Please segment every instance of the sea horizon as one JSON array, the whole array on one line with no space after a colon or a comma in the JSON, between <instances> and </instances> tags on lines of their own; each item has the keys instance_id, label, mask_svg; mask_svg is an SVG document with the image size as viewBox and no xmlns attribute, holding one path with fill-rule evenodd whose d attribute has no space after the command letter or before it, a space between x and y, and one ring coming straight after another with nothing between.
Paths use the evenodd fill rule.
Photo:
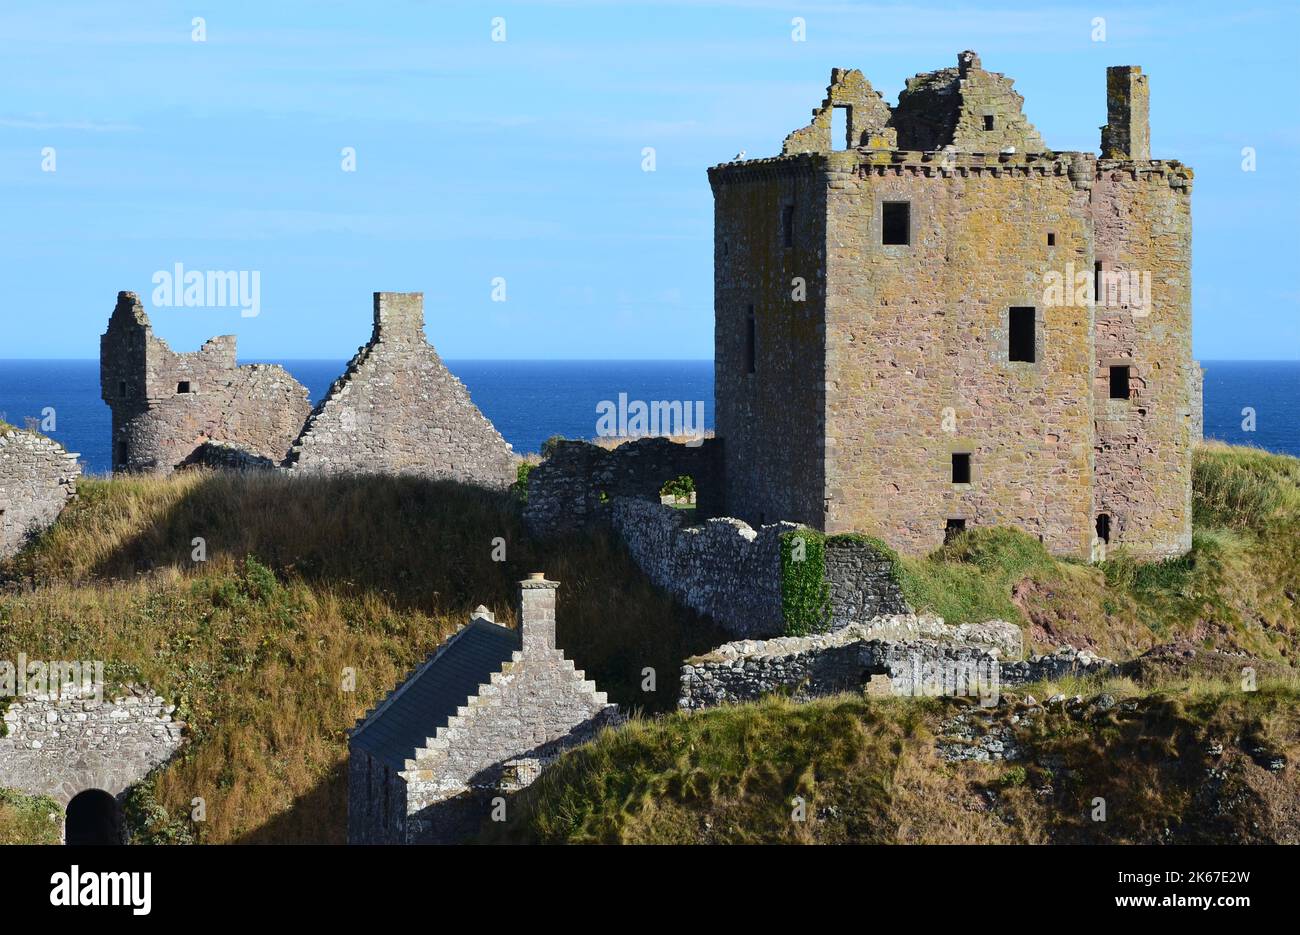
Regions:
<instances>
[{"instance_id":1,"label":"sea horizon","mask_svg":"<svg viewBox=\"0 0 1300 935\"><path fill-rule=\"evenodd\" d=\"M447 358L443 362L467 386L474 401L518 454L537 453L546 439L555 436L590 439L598 436L599 405L618 402L621 393L631 400L702 403L705 431L713 430L713 360L698 358ZM99 395L99 360L94 358L0 358L0 418L21 427L27 418L41 418L47 407L54 410L54 429L45 433L81 456L88 474L110 472L111 412ZM1204 359L1199 362L1204 370L1204 437L1300 457L1300 360ZM314 406L346 368L346 358L248 358L239 363L281 364L307 388Z\"/></svg>"}]
</instances>

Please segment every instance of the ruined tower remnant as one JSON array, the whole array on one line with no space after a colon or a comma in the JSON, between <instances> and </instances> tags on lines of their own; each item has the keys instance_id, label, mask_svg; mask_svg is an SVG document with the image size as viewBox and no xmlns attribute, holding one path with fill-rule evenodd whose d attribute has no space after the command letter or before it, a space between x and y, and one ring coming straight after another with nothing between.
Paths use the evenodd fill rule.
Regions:
<instances>
[{"instance_id":1,"label":"ruined tower remnant","mask_svg":"<svg viewBox=\"0 0 1300 935\"><path fill-rule=\"evenodd\" d=\"M370 342L359 350L306 423L287 460L287 468L310 473L373 473L412 474L504 488L514 480L515 460L508 444L474 404L466 388L445 366L425 337L422 293L374 293L374 327Z\"/></svg>"},{"instance_id":2,"label":"ruined tower remnant","mask_svg":"<svg viewBox=\"0 0 1300 935\"><path fill-rule=\"evenodd\" d=\"M1010 78L984 70L976 53L963 51L956 66L912 77L891 109L859 71L838 69L810 125L787 136L781 156L716 165L708 172L715 198L715 382L717 435L722 442L725 510L753 524L793 520L830 532L873 531L904 552L925 553L962 528L1012 524L1039 538L1054 553L1089 557L1122 545L1141 558L1186 552L1191 540L1191 452L1199 427L1200 372L1191 356L1191 170L1177 161L1150 159L1147 78L1134 65L1109 69L1101 154L1051 151L1025 115ZM831 131L835 109L845 110L845 136Z\"/></svg>"},{"instance_id":3,"label":"ruined tower remnant","mask_svg":"<svg viewBox=\"0 0 1300 935\"><path fill-rule=\"evenodd\" d=\"M30 537L53 524L66 504L75 496L77 479L80 474L77 454L69 452L53 440L31 431L0 430L0 558L8 557L21 549Z\"/></svg>"},{"instance_id":4,"label":"ruined tower remnant","mask_svg":"<svg viewBox=\"0 0 1300 935\"><path fill-rule=\"evenodd\" d=\"M112 463L114 471L129 470L169 473L206 442L222 442L277 463L285 457L311 408L307 390L279 365L237 365L235 336L212 337L195 353L175 353L154 333L137 293L119 291L117 303L101 341L101 395L112 411Z\"/></svg>"}]
</instances>

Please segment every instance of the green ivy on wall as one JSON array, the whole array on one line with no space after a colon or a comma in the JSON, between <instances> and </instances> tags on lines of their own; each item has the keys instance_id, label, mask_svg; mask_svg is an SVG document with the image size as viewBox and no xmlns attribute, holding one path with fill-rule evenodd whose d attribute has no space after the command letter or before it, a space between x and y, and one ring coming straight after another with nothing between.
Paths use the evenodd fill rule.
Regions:
<instances>
[{"instance_id":1,"label":"green ivy on wall","mask_svg":"<svg viewBox=\"0 0 1300 935\"><path fill-rule=\"evenodd\" d=\"M825 536L806 527L781 533L782 608L786 635L799 636L827 630L830 624L830 587L826 579Z\"/></svg>"}]
</instances>

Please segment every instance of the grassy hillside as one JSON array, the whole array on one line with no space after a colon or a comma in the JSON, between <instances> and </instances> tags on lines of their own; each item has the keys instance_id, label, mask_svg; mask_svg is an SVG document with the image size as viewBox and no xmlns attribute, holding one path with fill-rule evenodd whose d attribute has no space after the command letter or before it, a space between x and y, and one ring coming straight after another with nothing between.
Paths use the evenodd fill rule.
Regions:
<instances>
[{"instance_id":1,"label":"grassy hillside","mask_svg":"<svg viewBox=\"0 0 1300 935\"><path fill-rule=\"evenodd\" d=\"M78 499L36 544L0 568L0 659L25 651L32 658L103 659L109 679L145 682L178 705L192 736L183 756L163 769L137 796L132 812L156 840L247 841L343 841L346 825L345 730L482 603L513 622L514 582L537 569L560 581L557 638L579 665L621 704L656 711L673 707L680 659L721 642L723 635L653 590L621 549L599 534L570 538L540 552L522 533L516 505L508 495L408 478L289 478L280 476L192 473L168 479L129 477L84 481ZM207 800L207 822L190 827L187 817L194 795ZM639 690L645 665L660 675L656 694ZM205 539L206 562L192 561L195 537ZM355 671L355 692L342 691L345 669ZM497 537L505 541L506 562L492 560Z\"/></svg>"},{"instance_id":2,"label":"grassy hillside","mask_svg":"<svg viewBox=\"0 0 1300 935\"><path fill-rule=\"evenodd\" d=\"M1300 843L1300 779L1293 764L1300 747L1300 689L1288 681L1245 694L1232 685L1199 682L1168 686L1151 694L1134 685L1107 685L1108 696L1072 707L1025 705L1023 693L984 718L976 708L951 700L871 699L847 696L798 705L779 699L633 723L569 753L512 801L507 823L484 827L482 839L497 843ZM1016 762L949 761L939 754L937 740L957 748L968 742L955 727L963 721L996 731L1024 752ZM1105 821L1094 820L1099 799L1105 802ZM1040 700L1058 686L1042 686L1034 691ZM797 797L803 800L802 820L796 820ZM1280 755L1288 766L1271 769Z\"/></svg>"},{"instance_id":3,"label":"grassy hillside","mask_svg":"<svg viewBox=\"0 0 1300 935\"><path fill-rule=\"evenodd\" d=\"M24 553L0 565L0 658L103 659L111 679L145 682L178 705L192 737L183 755L159 771L133 798L130 815L141 841L342 841L345 827L345 730L482 603L512 622L515 581L535 569L559 579L559 642L616 702L652 713L673 709L679 660L724 641L726 636L650 587L620 546L599 534L571 537L540 549L523 534L517 502L508 495L407 478L289 478L280 476L192 473L168 479L129 477L82 481L80 498ZM1100 567L1051 559L1036 541L1010 530L976 530L927 559L903 561L903 584L912 602L956 621L1002 617L1023 622L1041 647L1069 642L1123 658L1164 643L1249 652L1285 674L1297 644L1296 582L1300 579L1300 460L1211 445L1196 458L1196 545L1190 557L1146 565L1118 555ZM922 747L937 708L871 708L847 700L830 705L839 720L773 703L686 720L633 723L617 743L680 730L663 755L728 758L713 742L736 743L745 757L677 775L658 766L620 779L654 810L675 813L674 795L716 797L717 790L748 788L784 791L791 782L840 783L854 801L886 803L902 828L925 827L928 759L900 752ZM582 831L527 830L528 835L589 839L643 832L607 816ZM1004 824L963 814L952 835L991 835ZM735 821L769 838L777 826L744 807ZM690 817L670 820L645 834L695 834ZM186 818L195 795L206 799L207 821L193 825ZM658 692L639 691L644 666L658 671ZM902 775L918 798L880 798L898 787ZM886 775L872 765L894 757L901 773ZM193 561L196 537L204 540L206 562ZM355 671L355 691L342 690L346 670ZM492 560L501 539L507 561Z\"/></svg>"}]
</instances>

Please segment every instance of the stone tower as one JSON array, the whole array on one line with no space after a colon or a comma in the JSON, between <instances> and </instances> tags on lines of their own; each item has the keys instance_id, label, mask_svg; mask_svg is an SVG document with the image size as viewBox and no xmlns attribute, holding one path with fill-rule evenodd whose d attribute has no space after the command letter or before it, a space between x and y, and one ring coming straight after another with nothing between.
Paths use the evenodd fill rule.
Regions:
<instances>
[{"instance_id":1,"label":"stone tower","mask_svg":"<svg viewBox=\"0 0 1300 935\"><path fill-rule=\"evenodd\" d=\"M1134 66L1109 69L1101 154L1052 152L1025 115L1010 78L984 70L976 53L962 52L956 66L912 77L891 109L859 71L837 69L811 124L787 137L781 156L719 165L708 172L715 199L715 380L717 433L723 445L726 511L751 523L797 520L824 530L874 532L905 553L925 554L962 527L1017 525L1058 554L1092 557L1118 545L1145 559L1181 554L1191 541L1191 453L1199 420L1200 371L1191 357L1190 240L1191 170L1177 162L1149 159L1146 77ZM832 130L837 110L843 114L844 138Z\"/></svg>"},{"instance_id":2,"label":"stone tower","mask_svg":"<svg viewBox=\"0 0 1300 935\"><path fill-rule=\"evenodd\" d=\"M222 442L277 463L285 457L311 409L307 390L279 365L237 365L235 335L213 337L194 353L176 353L154 333L137 293L124 291L119 294L105 334L101 336L101 395L112 411L112 469L169 473L206 442Z\"/></svg>"}]
</instances>

